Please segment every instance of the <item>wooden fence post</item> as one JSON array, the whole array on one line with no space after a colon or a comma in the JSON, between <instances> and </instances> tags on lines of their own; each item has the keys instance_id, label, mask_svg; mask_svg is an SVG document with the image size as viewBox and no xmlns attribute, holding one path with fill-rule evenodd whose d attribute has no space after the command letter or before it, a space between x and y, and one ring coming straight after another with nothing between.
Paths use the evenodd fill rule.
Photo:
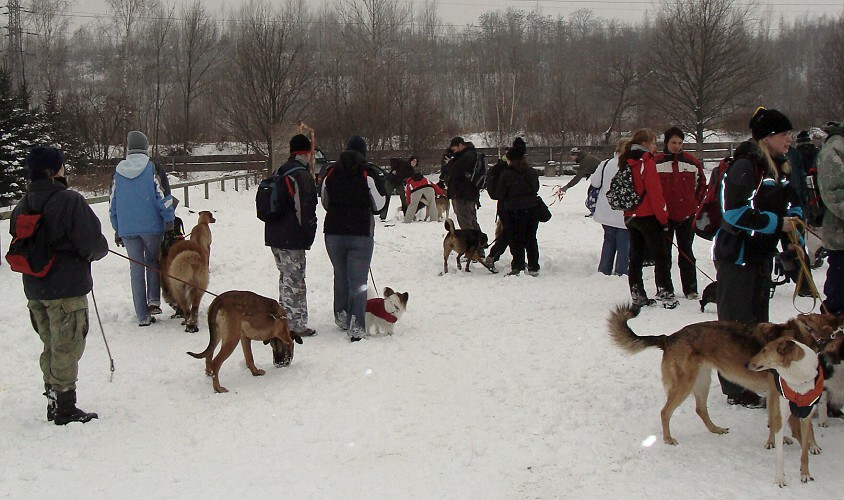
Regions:
<instances>
[{"instance_id":1,"label":"wooden fence post","mask_svg":"<svg viewBox=\"0 0 844 500\"><path fill-rule=\"evenodd\" d=\"M210 197L209 192L209 182L207 182L204 184L205 192L205 198L207 201Z\"/></svg>"},{"instance_id":2,"label":"wooden fence post","mask_svg":"<svg viewBox=\"0 0 844 500\"><path fill-rule=\"evenodd\" d=\"M189 199L189 188L190 187L186 186L182 189L184 189L184 204L185 208L190 206Z\"/></svg>"},{"instance_id":3,"label":"wooden fence post","mask_svg":"<svg viewBox=\"0 0 844 500\"><path fill-rule=\"evenodd\" d=\"M225 192L225 180L223 179L220 180L221 188L221 192Z\"/></svg>"},{"instance_id":4,"label":"wooden fence post","mask_svg":"<svg viewBox=\"0 0 844 500\"><path fill-rule=\"evenodd\" d=\"M238 186L238 177L236 176L233 178L234 182L234 189L237 193L238 189L239 191Z\"/></svg>"}]
</instances>

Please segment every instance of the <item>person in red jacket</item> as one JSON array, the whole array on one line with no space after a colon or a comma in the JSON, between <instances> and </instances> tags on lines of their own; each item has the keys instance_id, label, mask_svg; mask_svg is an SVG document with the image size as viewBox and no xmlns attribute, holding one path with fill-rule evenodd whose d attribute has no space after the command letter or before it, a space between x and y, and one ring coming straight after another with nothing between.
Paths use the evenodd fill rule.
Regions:
<instances>
[{"instance_id":1,"label":"person in red jacket","mask_svg":"<svg viewBox=\"0 0 844 500\"><path fill-rule=\"evenodd\" d=\"M655 305L656 301L648 297L643 285L643 253L646 246L651 252L654 260L655 276L657 291L656 298L662 302L664 308L673 309L678 305L673 289L670 273L668 249L664 242L669 224L668 211L653 156L657 136L649 129L640 129L635 132L619 158L620 169L625 166L630 167L635 191L642 197L641 203L631 210L624 212L625 224L628 229L630 242L629 255L628 280L633 304L640 307Z\"/></svg>"},{"instance_id":2,"label":"person in red jacket","mask_svg":"<svg viewBox=\"0 0 844 500\"><path fill-rule=\"evenodd\" d=\"M422 220L437 221L437 216L435 196L445 196L445 192L437 185L431 182L420 173L416 172L411 175L407 180L405 186L405 198L407 206L404 221L405 223L412 222L416 213L419 209L421 203L427 207L425 219Z\"/></svg>"},{"instance_id":3,"label":"person in red jacket","mask_svg":"<svg viewBox=\"0 0 844 500\"><path fill-rule=\"evenodd\" d=\"M701 162L683 149L685 134L676 126L664 131L664 151L655 155L654 160L668 211L669 223L665 241L667 247L669 272L672 264L672 243L675 238L679 252L678 261L683 292L687 299L698 300L698 292L695 259L692 246L694 237L693 224L694 216L706 189L706 179Z\"/></svg>"}]
</instances>

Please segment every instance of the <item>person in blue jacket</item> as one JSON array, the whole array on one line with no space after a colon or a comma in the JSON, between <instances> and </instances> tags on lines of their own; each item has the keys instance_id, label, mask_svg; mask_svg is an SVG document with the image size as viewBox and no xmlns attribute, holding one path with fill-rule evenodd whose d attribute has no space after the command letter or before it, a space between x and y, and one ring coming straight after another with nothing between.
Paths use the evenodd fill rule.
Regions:
<instances>
[{"instance_id":1,"label":"person in blue jacket","mask_svg":"<svg viewBox=\"0 0 844 500\"><path fill-rule=\"evenodd\" d=\"M156 321L152 315L161 313L160 302L159 248L165 232L173 231L175 210L166 173L150 159L147 153L149 145L147 137L141 131L130 131L127 137L127 157L117 165L110 194L110 220L115 233L115 244L125 246L130 260L130 275L134 307L139 326L148 326Z\"/></svg>"}]
</instances>

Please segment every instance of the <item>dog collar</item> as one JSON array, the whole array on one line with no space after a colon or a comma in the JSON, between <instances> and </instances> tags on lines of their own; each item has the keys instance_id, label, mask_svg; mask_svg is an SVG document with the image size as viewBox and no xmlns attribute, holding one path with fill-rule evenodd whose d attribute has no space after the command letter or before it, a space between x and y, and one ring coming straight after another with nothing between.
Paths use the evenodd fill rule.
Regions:
<instances>
[{"instance_id":1,"label":"dog collar","mask_svg":"<svg viewBox=\"0 0 844 500\"><path fill-rule=\"evenodd\" d=\"M369 299L366 304L366 312L370 313L390 323L396 323L398 318L394 315L386 311L385 306L385 299L381 298L375 298L373 299Z\"/></svg>"},{"instance_id":2,"label":"dog collar","mask_svg":"<svg viewBox=\"0 0 844 500\"><path fill-rule=\"evenodd\" d=\"M818 370L818 374L815 380L815 386L806 393L802 394L797 392L790 388L778 372L774 371L774 378L777 388L781 395L789 401L792 414L800 418L806 418L810 414L812 409L819 399L823 391L824 379L822 368L819 363Z\"/></svg>"}]
</instances>

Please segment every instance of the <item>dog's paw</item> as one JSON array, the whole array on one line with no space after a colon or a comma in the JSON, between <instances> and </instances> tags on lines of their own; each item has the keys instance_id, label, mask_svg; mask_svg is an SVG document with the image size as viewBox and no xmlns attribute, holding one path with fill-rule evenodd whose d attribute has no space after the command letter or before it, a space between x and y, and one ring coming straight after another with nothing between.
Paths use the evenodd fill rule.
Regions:
<instances>
[{"instance_id":1,"label":"dog's paw","mask_svg":"<svg viewBox=\"0 0 844 500\"><path fill-rule=\"evenodd\" d=\"M801 472L801 481L802 483L806 483L809 481L814 481L814 478L808 473L802 474Z\"/></svg>"},{"instance_id":2,"label":"dog's paw","mask_svg":"<svg viewBox=\"0 0 844 500\"><path fill-rule=\"evenodd\" d=\"M196 325L192 325L188 324L185 328L185 332L191 333L195 333L199 331L198 326Z\"/></svg>"},{"instance_id":3,"label":"dog's paw","mask_svg":"<svg viewBox=\"0 0 844 500\"><path fill-rule=\"evenodd\" d=\"M665 444L675 446L679 444L679 442L674 438L670 436L664 438L664 442Z\"/></svg>"},{"instance_id":4,"label":"dog's paw","mask_svg":"<svg viewBox=\"0 0 844 500\"><path fill-rule=\"evenodd\" d=\"M809 448L809 452L813 455L817 455L821 454L822 449L821 448L817 443L810 443Z\"/></svg>"},{"instance_id":5,"label":"dog's paw","mask_svg":"<svg viewBox=\"0 0 844 500\"><path fill-rule=\"evenodd\" d=\"M261 376L265 375L265 370L256 368L255 370L251 370L252 375L255 376Z\"/></svg>"}]
</instances>

